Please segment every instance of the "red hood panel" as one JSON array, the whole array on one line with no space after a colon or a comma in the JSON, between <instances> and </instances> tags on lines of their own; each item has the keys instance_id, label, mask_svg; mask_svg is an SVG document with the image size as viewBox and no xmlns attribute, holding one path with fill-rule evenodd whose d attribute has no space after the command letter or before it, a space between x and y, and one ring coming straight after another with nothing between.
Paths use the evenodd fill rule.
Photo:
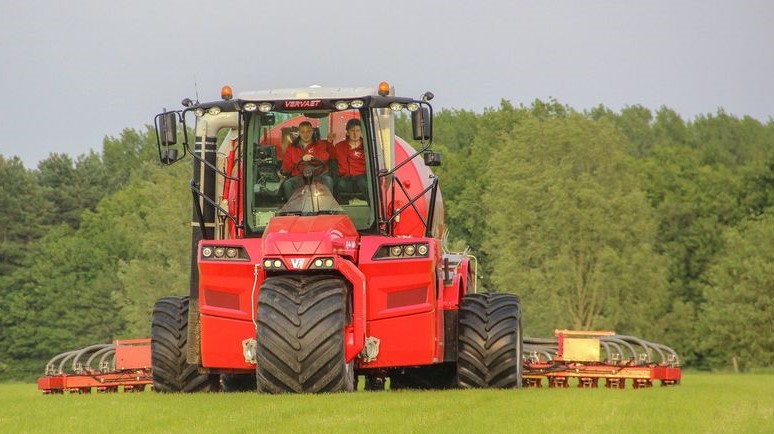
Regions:
<instances>
[{"instance_id":1,"label":"red hood panel","mask_svg":"<svg viewBox=\"0 0 774 434\"><path fill-rule=\"evenodd\" d=\"M263 255L310 255L329 254L333 252L333 248L344 244L345 239L356 239L358 235L357 230L347 215L322 215L320 216L286 216L274 217L269 223L264 233L263 240Z\"/></svg>"}]
</instances>

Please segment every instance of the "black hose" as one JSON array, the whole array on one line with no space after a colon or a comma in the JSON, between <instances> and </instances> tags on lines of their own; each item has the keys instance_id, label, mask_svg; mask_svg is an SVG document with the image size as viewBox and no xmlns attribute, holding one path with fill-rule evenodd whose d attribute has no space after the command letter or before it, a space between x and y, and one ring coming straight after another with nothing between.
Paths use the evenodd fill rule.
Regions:
<instances>
[{"instance_id":1,"label":"black hose","mask_svg":"<svg viewBox=\"0 0 774 434\"><path fill-rule=\"evenodd\" d=\"M77 350L77 352L73 358L72 364L71 366L72 372L80 373L84 365L80 363L80 359L85 355L109 347L113 346L113 344L96 344ZM78 365L82 365L79 367Z\"/></svg>"},{"instance_id":2,"label":"black hose","mask_svg":"<svg viewBox=\"0 0 774 434\"><path fill-rule=\"evenodd\" d=\"M85 365L86 368L92 368L92 364L94 359L98 357L104 356L106 353L110 353L115 354L115 346L111 345L110 347L103 348L103 349L95 352L90 356ZM96 369L102 369L103 359L100 360L100 366Z\"/></svg>"},{"instance_id":3,"label":"black hose","mask_svg":"<svg viewBox=\"0 0 774 434\"><path fill-rule=\"evenodd\" d=\"M53 357L46 365L46 374L57 373L62 373L62 368L64 366L60 363L57 371L53 371L53 366L59 359L68 357L75 351L66 351L68 352L61 353Z\"/></svg>"},{"instance_id":4,"label":"black hose","mask_svg":"<svg viewBox=\"0 0 774 434\"><path fill-rule=\"evenodd\" d=\"M631 358L636 361L637 357L637 353L634 347L628 342L615 336L607 336L600 338L608 342L613 342L617 343L622 344L630 351ZM622 360L625 355L622 351Z\"/></svg>"},{"instance_id":5,"label":"black hose","mask_svg":"<svg viewBox=\"0 0 774 434\"><path fill-rule=\"evenodd\" d=\"M603 342L616 350L621 360L623 360L624 356L624 352L622 348L617 342L610 341L604 340L606 341L601 341Z\"/></svg>"}]
</instances>

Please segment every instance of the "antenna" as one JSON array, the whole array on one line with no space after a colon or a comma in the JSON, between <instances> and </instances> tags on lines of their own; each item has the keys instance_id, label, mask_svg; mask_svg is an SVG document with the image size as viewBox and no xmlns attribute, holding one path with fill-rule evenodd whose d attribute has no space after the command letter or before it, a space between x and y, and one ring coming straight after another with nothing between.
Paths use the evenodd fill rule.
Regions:
<instances>
[{"instance_id":1,"label":"antenna","mask_svg":"<svg viewBox=\"0 0 774 434\"><path fill-rule=\"evenodd\" d=\"M196 104L200 103L199 102L198 90L198 86L197 82L196 75L194 75L195 97L196 99Z\"/></svg>"}]
</instances>

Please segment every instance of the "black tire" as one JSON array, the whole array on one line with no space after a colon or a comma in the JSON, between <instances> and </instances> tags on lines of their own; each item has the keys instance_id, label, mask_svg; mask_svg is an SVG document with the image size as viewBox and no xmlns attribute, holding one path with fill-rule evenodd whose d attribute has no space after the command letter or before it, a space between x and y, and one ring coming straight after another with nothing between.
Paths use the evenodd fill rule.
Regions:
<instances>
[{"instance_id":1,"label":"black tire","mask_svg":"<svg viewBox=\"0 0 774 434\"><path fill-rule=\"evenodd\" d=\"M459 312L457 380L459 386L465 388L517 388L522 386L522 362L523 350L520 301L514 294L492 294L467 294L462 300Z\"/></svg>"},{"instance_id":2,"label":"black tire","mask_svg":"<svg viewBox=\"0 0 774 434\"><path fill-rule=\"evenodd\" d=\"M346 284L341 278L325 275L272 276L266 279L261 287L258 300L257 325L257 357L256 378L258 391L268 393L318 393L348 391L354 391L354 377L353 362L345 363L344 327L351 319Z\"/></svg>"},{"instance_id":3,"label":"black tire","mask_svg":"<svg viewBox=\"0 0 774 434\"><path fill-rule=\"evenodd\" d=\"M442 363L442 364L423 366L412 368L406 368L397 370L390 374L390 390L413 389L431 390L436 389L447 389L455 386L456 369L454 363Z\"/></svg>"},{"instance_id":4,"label":"black tire","mask_svg":"<svg viewBox=\"0 0 774 434\"><path fill-rule=\"evenodd\" d=\"M197 366L188 364L186 359L187 355L188 323L189 297L165 297L158 300L153 308L151 331L151 358L154 392L206 392L219 390L219 375L200 374Z\"/></svg>"}]
</instances>

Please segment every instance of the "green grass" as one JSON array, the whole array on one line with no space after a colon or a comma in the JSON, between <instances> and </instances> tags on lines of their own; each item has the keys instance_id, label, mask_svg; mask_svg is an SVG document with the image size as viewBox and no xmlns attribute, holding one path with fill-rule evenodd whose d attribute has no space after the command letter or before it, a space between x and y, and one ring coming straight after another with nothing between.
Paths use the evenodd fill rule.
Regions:
<instances>
[{"instance_id":1,"label":"green grass","mask_svg":"<svg viewBox=\"0 0 774 434\"><path fill-rule=\"evenodd\" d=\"M460 390L429 392L359 392L351 394L266 396L253 393L177 395L163 395L150 392L136 393L43 396L32 384L0 384L0 433L39 432L123 432L142 433L299 432L330 433L349 432L488 433L492 432L589 433L681 433L774 432L774 374L746 375L686 373L680 386L633 390L582 389Z\"/></svg>"}]
</instances>

